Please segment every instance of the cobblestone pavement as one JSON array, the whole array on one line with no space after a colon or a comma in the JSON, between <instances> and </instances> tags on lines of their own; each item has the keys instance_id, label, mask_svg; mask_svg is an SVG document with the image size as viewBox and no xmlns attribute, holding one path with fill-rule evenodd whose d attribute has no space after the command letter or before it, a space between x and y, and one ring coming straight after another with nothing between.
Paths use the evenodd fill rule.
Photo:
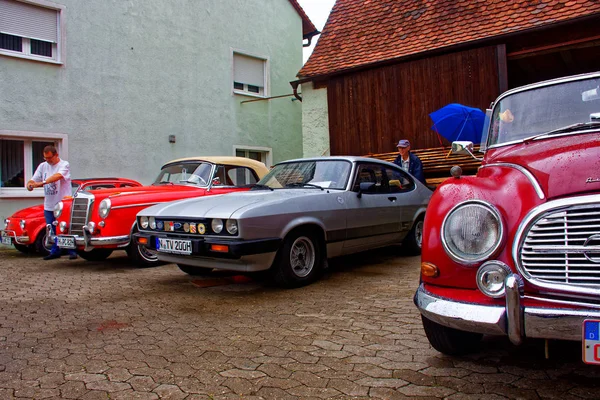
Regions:
<instances>
[{"instance_id":1,"label":"cobblestone pavement","mask_svg":"<svg viewBox=\"0 0 600 400\"><path fill-rule=\"evenodd\" d=\"M0 399L20 398L33 399L276 399L369 398L392 399L406 398L491 399L569 399L600 398L600 368L582 364L579 344L550 342L548 360L544 356L544 342L534 342L513 348L504 338L486 338L478 355L458 358L445 357L428 346L412 297L418 282L419 257L401 257L397 247L334 261L322 280L308 287L286 291L260 282L223 274L195 279L183 273L173 264L149 269L133 269L123 254L116 254L104 262L70 261L66 259L44 261L3 247L0 251Z\"/></svg>"}]
</instances>

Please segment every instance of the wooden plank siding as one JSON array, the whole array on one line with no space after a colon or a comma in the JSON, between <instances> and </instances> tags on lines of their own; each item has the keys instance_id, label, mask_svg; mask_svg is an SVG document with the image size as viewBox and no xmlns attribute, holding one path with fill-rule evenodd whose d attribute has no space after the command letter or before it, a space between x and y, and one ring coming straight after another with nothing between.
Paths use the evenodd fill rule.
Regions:
<instances>
[{"instance_id":1,"label":"wooden plank siding","mask_svg":"<svg viewBox=\"0 0 600 400\"><path fill-rule=\"evenodd\" d=\"M413 149L430 148L450 145L447 140L442 141L431 128L432 124L428 114L450 103L459 103L484 109L499 95L499 83L497 52L496 45L370 69L332 78L327 82L331 155L359 155L394 151L398 140L403 138L410 139Z\"/></svg>"}]
</instances>

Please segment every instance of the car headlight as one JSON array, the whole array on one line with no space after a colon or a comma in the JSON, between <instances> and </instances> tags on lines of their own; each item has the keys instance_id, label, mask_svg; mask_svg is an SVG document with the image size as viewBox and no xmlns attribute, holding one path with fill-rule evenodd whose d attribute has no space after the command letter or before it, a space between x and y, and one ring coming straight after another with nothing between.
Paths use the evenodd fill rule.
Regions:
<instances>
[{"instance_id":1,"label":"car headlight","mask_svg":"<svg viewBox=\"0 0 600 400\"><path fill-rule=\"evenodd\" d=\"M20 223L19 224L21 229L25 229L26 223L26 221L24 220L20 220Z\"/></svg>"},{"instance_id":2,"label":"car headlight","mask_svg":"<svg viewBox=\"0 0 600 400\"><path fill-rule=\"evenodd\" d=\"M141 216L139 221L142 229L147 229L149 224L148 219L149 218L145 216Z\"/></svg>"},{"instance_id":3,"label":"car headlight","mask_svg":"<svg viewBox=\"0 0 600 400\"><path fill-rule=\"evenodd\" d=\"M9 219L5 219L4 222L4 228L2 229L7 229L8 225L10 221Z\"/></svg>"},{"instance_id":4,"label":"car headlight","mask_svg":"<svg viewBox=\"0 0 600 400\"><path fill-rule=\"evenodd\" d=\"M60 217L62 214L63 209L64 205L62 201L59 201L55 206L53 212L55 219Z\"/></svg>"},{"instance_id":5,"label":"car headlight","mask_svg":"<svg viewBox=\"0 0 600 400\"><path fill-rule=\"evenodd\" d=\"M481 292L492 298L499 298L504 296L505 292L505 278L512 273L511 269L504 263L496 260L492 260L483 264L478 270L476 280L477 285Z\"/></svg>"},{"instance_id":6,"label":"car headlight","mask_svg":"<svg viewBox=\"0 0 600 400\"><path fill-rule=\"evenodd\" d=\"M156 230L156 222L154 217L149 217L148 220L150 228L154 230L155 228Z\"/></svg>"},{"instance_id":7,"label":"car headlight","mask_svg":"<svg viewBox=\"0 0 600 400\"><path fill-rule=\"evenodd\" d=\"M111 203L110 199L107 198L103 200L100 203L98 211L99 215L102 219L105 219L108 215L111 209Z\"/></svg>"},{"instance_id":8,"label":"car headlight","mask_svg":"<svg viewBox=\"0 0 600 400\"><path fill-rule=\"evenodd\" d=\"M226 229L228 233L232 235L236 235L238 231L238 225L236 220L228 219L226 222Z\"/></svg>"},{"instance_id":9,"label":"car headlight","mask_svg":"<svg viewBox=\"0 0 600 400\"><path fill-rule=\"evenodd\" d=\"M213 219L211 223L211 227L213 231L214 232L218 234L223 230L223 221L220 219Z\"/></svg>"},{"instance_id":10,"label":"car headlight","mask_svg":"<svg viewBox=\"0 0 600 400\"><path fill-rule=\"evenodd\" d=\"M59 224L59 229L61 233L65 233L67 229L67 223L65 221L61 221Z\"/></svg>"},{"instance_id":11,"label":"car headlight","mask_svg":"<svg viewBox=\"0 0 600 400\"><path fill-rule=\"evenodd\" d=\"M444 220L442 226L442 244L447 254L456 262L470 264L475 264L488 258L498 249L502 241L504 232L502 220L499 211L493 206L487 202L472 200L460 204L450 211Z\"/></svg>"}]
</instances>

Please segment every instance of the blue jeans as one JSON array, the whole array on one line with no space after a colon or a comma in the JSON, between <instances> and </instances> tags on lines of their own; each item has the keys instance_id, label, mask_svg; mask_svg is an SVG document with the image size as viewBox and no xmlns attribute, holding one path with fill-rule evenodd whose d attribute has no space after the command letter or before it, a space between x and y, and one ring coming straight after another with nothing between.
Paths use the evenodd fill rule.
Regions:
<instances>
[{"instance_id":1,"label":"blue jeans","mask_svg":"<svg viewBox=\"0 0 600 400\"><path fill-rule=\"evenodd\" d=\"M52 234L56 236L56 226L52 224L55 220L55 218L53 214L53 211L44 210L44 215L46 223L46 224L50 224L52 228ZM50 253L54 255L55 254L60 254L61 250L58 246L56 242L52 245L52 247ZM75 250L69 248L68 253L71 254L76 254Z\"/></svg>"}]
</instances>

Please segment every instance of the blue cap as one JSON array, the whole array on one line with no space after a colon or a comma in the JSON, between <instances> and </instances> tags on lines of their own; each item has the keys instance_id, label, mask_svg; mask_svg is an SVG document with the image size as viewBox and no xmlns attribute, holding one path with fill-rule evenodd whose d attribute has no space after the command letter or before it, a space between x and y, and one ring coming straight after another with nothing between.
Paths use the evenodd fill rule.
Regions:
<instances>
[{"instance_id":1,"label":"blue cap","mask_svg":"<svg viewBox=\"0 0 600 400\"><path fill-rule=\"evenodd\" d=\"M408 140L404 139L398 142L397 147L408 147L410 146L410 142Z\"/></svg>"}]
</instances>

